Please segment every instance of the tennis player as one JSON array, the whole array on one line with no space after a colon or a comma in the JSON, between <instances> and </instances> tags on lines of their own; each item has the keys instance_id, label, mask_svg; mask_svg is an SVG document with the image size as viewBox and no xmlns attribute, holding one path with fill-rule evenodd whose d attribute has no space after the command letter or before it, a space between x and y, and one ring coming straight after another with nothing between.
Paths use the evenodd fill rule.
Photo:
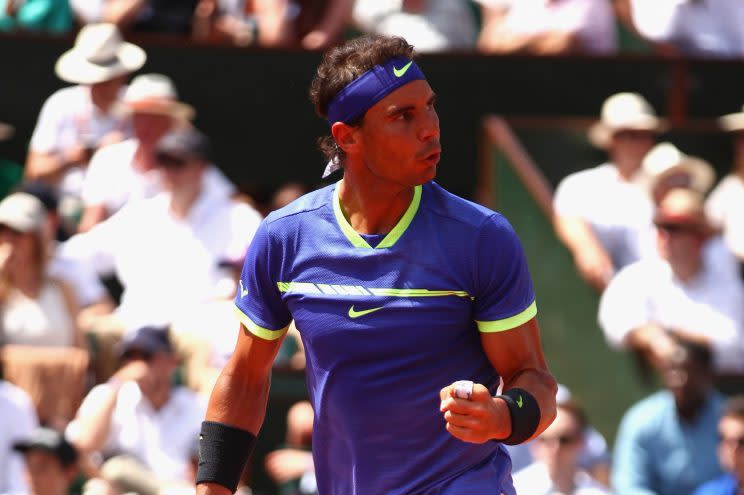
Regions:
<instances>
[{"instance_id":1,"label":"tennis player","mask_svg":"<svg viewBox=\"0 0 744 495\"><path fill-rule=\"evenodd\" d=\"M372 36L355 39L324 54L310 91L317 110L328 121L332 134L320 143L331 159L331 168L343 167L343 180L312 193L267 216L256 234L248 252L235 302L242 327L234 353L215 386L201 434L197 482L199 495L232 494L264 420L272 363L292 319L305 344L309 393L315 412L313 453L319 492L324 495L512 493L510 460L502 444L524 443L544 430L555 417L556 383L547 368L541 347L533 288L521 244L507 220L499 214L451 194L433 182L440 158L440 131L433 90L413 58L413 48L402 38ZM501 378L502 394L496 396Z\"/></svg>"}]
</instances>

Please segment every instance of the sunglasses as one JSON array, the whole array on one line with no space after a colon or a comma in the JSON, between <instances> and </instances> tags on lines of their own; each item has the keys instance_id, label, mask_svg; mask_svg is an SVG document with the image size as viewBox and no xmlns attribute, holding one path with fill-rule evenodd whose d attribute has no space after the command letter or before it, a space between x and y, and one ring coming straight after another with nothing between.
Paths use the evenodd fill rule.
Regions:
<instances>
[{"instance_id":1,"label":"sunglasses","mask_svg":"<svg viewBox=\"0 0 744 495\"><path fill-rule=\"evenodd\" d=\"M693 233L698 230L694 227L690 226L681 224L665 223L661 223L656 226L660 230L670 234L685 233Z\"/></svg>"},{"instance_id":2,"label":"sunglasses","mask_svg":"<svg viewBox=\"0 0 744 495\"><path fill-rule=\"evenodd\" d=\"M127 361L138 360L148 362L153 358L153 354L142 350L135 349L128 351L124 354L122 358Z\"/></svg>"},{"instance_id":3,"label":"sunglasses","mask_svg":"<svg viewBox=\"0 0 744 495\"><path fill-rule=\"evenodd\" d=\"M166 169L176 170L181 169L187 165L188 161L182 158L163 153L163 154L156 154L156 160L159 167Z\"/></svg>"},{"instance_id":4,"label":"sunglasses","mask_svg":"<svg viewBox=\"0 0 744 495\"><path fill-rule=\"evenodd\" d=\"M553 443L557 442L559 446L566 446L574 444L580 440L580 436L575 434L573 435L566 435L550 436L542 435L537 438L541 443L546 444Z\"/></svg>"},{"instance_id":5,"label":"sunglasses","mask_svg":"<svg viewBox=\"0 0 744 495\"><path fill-rule=\"evenodd\" d=\"M726 437L722 435L719 435L719 442L724 445L730 447L736 448L736 447L740 448L744 448L744 436L736 437Z\"/></svg>"}]
</instances>

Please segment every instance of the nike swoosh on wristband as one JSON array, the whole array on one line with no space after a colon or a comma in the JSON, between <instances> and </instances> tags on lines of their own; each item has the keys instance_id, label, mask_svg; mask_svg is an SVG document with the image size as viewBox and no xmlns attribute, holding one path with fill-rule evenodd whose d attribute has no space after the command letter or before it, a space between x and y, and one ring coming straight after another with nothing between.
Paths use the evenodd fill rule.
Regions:
<instances>
[{"instance_id":1,"label":"nike swoosh on wristband","mask_svg":"<svg viewBox=\"0 0 744 495\"><path fill-rule=\"evenodd\" d=\"M394 66L393 67L393 71L395 76L399 78L403 76L407 71L412 64L412 61L409 61L406 65L399 69Z\"/></svg>"},{"instance_id":2,"label":"nike swoosh on wristband","mask_svg":"<svg viewBox=\"0 0 744 495\"><path fill-rule=\"evenodd\" d=\"M377 311L381 309L383 309L384 306L372 308L370 309L358 311L354 310L354 306L352 305L349 310L347 315L351 318L357 318L371 313Z\"/></svg>"},{"instance_id":3,"label":"nike swoosh on wristband","mask_svg":"<svg viewBox=\"0 0 744 495\"><path fill-rule=\"evenodd\" d=\"M516 402L519 408L522 408L523 404L523 400L521 394Z\"/></svg>"}]
</instances>

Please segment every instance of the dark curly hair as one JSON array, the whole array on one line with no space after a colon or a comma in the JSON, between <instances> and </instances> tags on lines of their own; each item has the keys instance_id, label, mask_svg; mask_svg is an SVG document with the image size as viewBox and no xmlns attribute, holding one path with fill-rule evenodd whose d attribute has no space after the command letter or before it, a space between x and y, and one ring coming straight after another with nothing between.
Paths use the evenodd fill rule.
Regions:
<instances>
[{"instance_id":1,"label":"dark curly hair","mask_svg":"<svg viewBox=\"0 0 744 495\"><path fill-rule=\"evenodd\" d=\"M375 66L382 64L394 57L402 57L412 59L414 55L414 48L404 38L378 35L365 35L351 40L326 52L322 58L310 87L310 97L319 116L326 118L329 104L335 95L350 83ZM331 135L320 137L317 143L320 150L328 160L338 159L343 164L344 153L337 145ZM349 122L350 125L360 125L363 120L363 116L353 122Z\"/></svg>"}]
</instances>

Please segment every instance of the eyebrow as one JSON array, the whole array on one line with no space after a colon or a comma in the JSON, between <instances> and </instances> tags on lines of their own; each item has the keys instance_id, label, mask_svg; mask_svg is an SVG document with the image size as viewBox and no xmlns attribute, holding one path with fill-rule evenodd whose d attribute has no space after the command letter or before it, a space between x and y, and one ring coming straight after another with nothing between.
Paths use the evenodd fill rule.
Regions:
<instances>
[{"instance_id":1,"label":"eyebrow","mask_svg":"<svg viewBox=\"0 0 744 495\"><path fill-rule=\"evenodd\" d=\"M407 104L409 105L397 106L393 105L387 110L386 115L389 116L393 116L398 115L407 111L414 110L417 106L414 104ZM428 105L432 104L436 102L437 96L435 93L432 93L426 104Z\"/></svg>"}]
</instances>

